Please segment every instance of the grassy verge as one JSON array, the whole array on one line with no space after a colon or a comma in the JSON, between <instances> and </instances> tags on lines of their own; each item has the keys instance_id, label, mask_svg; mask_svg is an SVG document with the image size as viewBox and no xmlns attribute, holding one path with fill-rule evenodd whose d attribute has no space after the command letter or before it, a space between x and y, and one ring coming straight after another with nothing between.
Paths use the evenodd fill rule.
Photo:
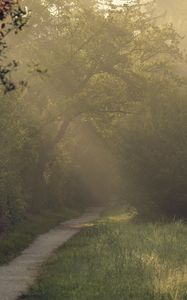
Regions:
<instances>
[{"instance_id":1,"label":"grassy verge","mask_svg":"<svg viewBox=\"0 0 187 300\"><path fill-rule=\"evenodd\" d=\"M64 208L57 211L46 210L41 212L41 213L34 216L28 216L26 220L17 225L7 232L1 235L0 236L0 265L7 263L9 261L15 257L26 247L30 244L37 235L46 232L53 227L57 225L64 220L66 220L78 216L81 212L71 210Z\"/></svg>"},{"instance_id":2,"label":"grassy verge","mask_svg":"<svg viewBox=\"0 0 187 300\"><path fill-rule=\"evenodd\" d=\"M65 246L58 250L43 268L38 281L27 296L22 297L27 300L136 300L187 300L187 226L181 222L167 223L157 223L137 224L131 221L132 215L124 212L119 214L109 215L104 217L95 224L92 224L81 233L68 242Z\"/></svg>"}]
</instances>

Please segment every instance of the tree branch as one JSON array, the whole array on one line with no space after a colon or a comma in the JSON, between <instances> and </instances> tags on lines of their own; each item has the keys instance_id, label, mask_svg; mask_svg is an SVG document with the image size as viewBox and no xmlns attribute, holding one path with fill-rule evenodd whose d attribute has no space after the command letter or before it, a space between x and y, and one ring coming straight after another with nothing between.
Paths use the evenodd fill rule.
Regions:
<instances>
[{"instance_id":1,"label":"tree branch","mask_svg":"<svg viewBox=\"0 0 187 300\"><path fill-rule=\"evenodd\" d=\"M54 146L60 142L60 141L64 136L68 128L70 123L74 120L81 115L88 114L92 115L93 114L103 114L107 113L114 114L118 114L129 115L133 113L129 111L117 110L96 110L98 111L88 112L84 111L80 112L77 113L70 118L65 118L60 127L56 136L52 142L51 144L51 148L55 147Z\"/></svg>"},{"instance_id":2,"label":"tree branch","mask_svg":"<svg viewBox=\"0 0 187 300\"><path fill-rule=\"evenodd\" d=\"M105 113L116 114L129 115L133 113L129 111L117 110L98 110L94 112L89 113L92 114L101 114Z\"/></svg>"}]
</instances>

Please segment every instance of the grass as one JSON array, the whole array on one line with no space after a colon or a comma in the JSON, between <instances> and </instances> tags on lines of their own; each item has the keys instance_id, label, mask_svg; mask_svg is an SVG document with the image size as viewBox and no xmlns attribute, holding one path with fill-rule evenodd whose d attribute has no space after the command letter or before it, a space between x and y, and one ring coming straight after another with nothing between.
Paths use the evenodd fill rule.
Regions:
<instances>
[{"instance_id":1,"label":"grass","mask_svg":"<svg viewBox=\"0 0 187 300\"><path fill-rule=\"evenodd\" d=\"M133 214L124 212L105 216L100 220L94 224L90 224L85 230L71 240L54 254L43 268L37 282L28 295L22 298L28 300L140 300L187 300L187 226L181 222L165 223L157 223L137 224L132 221Z\"/></svg>"},{"instance_id":2,"label":"grass","mask_svg":"<svg viewBox=\"0 0 187 300\"><path fill-rule=\"evenodd\" d=\"M0 266L8 262L15 257L25 248L31 243L36 236L45 232L54 227L64 220L66 220L75 217L81 213L76 211L65 208L61 209L55 211L49 210L44 210L39 214L34 215L30 215L22 222L18 225L14 226L12 229L5 233L0 235Z\"/></svg>"}]
</instances>

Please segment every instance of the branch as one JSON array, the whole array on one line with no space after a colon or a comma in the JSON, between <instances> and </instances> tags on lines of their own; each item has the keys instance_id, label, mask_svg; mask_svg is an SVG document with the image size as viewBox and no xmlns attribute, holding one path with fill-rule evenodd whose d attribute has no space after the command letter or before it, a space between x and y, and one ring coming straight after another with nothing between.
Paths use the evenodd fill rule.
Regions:
<instances>
[{"instance_id":1,"label":"branch","mask_svg":"<svg viewBox=\"0 0 187 300\"><path fill-rule=\"evenodd\" d=\"M62 139L65 134L68 127L69 127L69 122L70 124L71 120L65 119L62 123L55 137L51 143L50 148L51 149L53 149L56 144L58 144L61 139Z\"/></svg>"},{"instance_id":2,"label":"branch","mask_svg":"<svg viewBox=\"0 0 187 300\"><path fill-rule=\"evenodd\" d=\"M103 113L118 114L128 115L132 114L132 112L120 110L99 110L95 111L88 114L103 114Z\"/></svg>"}]
</instances>

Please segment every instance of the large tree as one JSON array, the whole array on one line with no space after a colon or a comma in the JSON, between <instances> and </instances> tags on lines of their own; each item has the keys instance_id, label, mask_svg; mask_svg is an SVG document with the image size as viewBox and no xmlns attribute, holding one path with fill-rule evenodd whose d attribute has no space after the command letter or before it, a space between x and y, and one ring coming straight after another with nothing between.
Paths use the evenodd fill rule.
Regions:
<instances>
[{"instance_id":1,"label":"large tree","mask_svg":"<svg viewBox=\"0 0 187 300\"><path fill-rule=\"evenodd\" d=\"M37 2L36 14L27 31L26 42L22 41L18 48L18 52L23 61L33 67L34 75L29 81L28 94L24 95L27 99L35 120L37 120L34 130L36 138L41 134L41 139L37 149L38 153L38 161L34 175L35 182L33 186L41 186L50 162L54 160L55 152L58 144L62 141L69 126L76 120L88 120L97 128L110 128L114 121L121 120L136 109L140 102L145 99L151 86L156 82L158 91L160 86L172 80L175 85L178 79L172 73L175 61L182 58L179 48L180 38L171 25L158 26L155 19L152 15L152 3L142 6L139 1L134 1L133 4L113 5L111 1L106 1L102 7L100 1L69 0L53 1L47 1ZM36 3L30 1L31 8L34 10Z\"/></svg>"},{"instance_id":2,"label":"large tree","mask_svg":"<svg viewBox=\"0 0 187 300\"><path fill-rule=\"evenodd\" d=\"M176 86L181 81L173 74L173 68L175 61L182 58L179 48L180 38L171 25L157 25L157 20L152 15L152 4L141 5L139 1L134 1L130 4L114 5L108 1L101 5L100 1L67 0L41 1L24 0L34 12L27 28L19 36L9 33L6 37L10 46L7 50L10 60L16 55L16 59L21 62L16 72L10 72L11 66L5 74L11 89L15 88L15 82L24 79L28 82L28 86L22 91L17 90L3 98L1 105L1 140L4 145L0 150L1 178L1 190L2 216L6 210L10 216L10 210L15 217L15 208L24 203L23 199L27 199L31 207L39 208L39 201L47 199L47 192L50 200L55 198L53 190L60 199L65 184L70 184L65 195L70 198L77 185L77 175L69 176L63 154L67 163L81 166L85 152L89 162L89 152L96 137L100 140L97 134L111 134L117 124L123 124L128 116L143 107L140 103L153 98L153 86L156 95L162 99L165 89ZM69 158L70 147L65 148L68 143L77 145L75 152L80 148L80 155L74 155L73 163ZM92 130L93 140L87 145L83 133L89 134ZM95 172L94 177L98 180L95 161L95 152L91 163ZM111 164L112 171L112 159L108 159L106 165ZM8 21L9 14L1 22ZM4 86L6 91L8 86L5 81ZM10 32L14 32L13 23ZM88 165L86 172L91 172ZM7 66L4 59L4 70ZM63 138L66 132L68 139ZM15 8L20 9L17 2ZM103 147L101 141L99 149ZM103 175L110 172L102 172ZM7 77L11 73L11 78ZM56 193L58 184L59 189Z\"/></svg>"},{"instance_id":3,"label":"large tree","mask_svg":"<svg viewBox=\"0 0 187 300\"><path fill-rule=\"evenodd\" d=\"M133 5L114 5L107 1L103 11L99 5L100 1L46 1L42 3L44 18L40 18L39 31L35 20L35 31L32 27L31 41L34 51L27 49L34 60L38 61L48 69L49 77L43 84L50 83L50 90L47 88L48 96L46 102L51 101L56 110L50 111L57 127L53 132L52 145L56 144L62 138L66 128L73 119L82 114L96 115L105 114L125 114L129 105L142 99L147 86L155 79L164 80L172 76L172 70L173 62L181 58L179 47L180 38L171 25L158 26L151 17L151 4L147 5L142 10L142 5L136 0ZM45 70L37 68L38 74Z\"/></svg>"}]
</instances>

